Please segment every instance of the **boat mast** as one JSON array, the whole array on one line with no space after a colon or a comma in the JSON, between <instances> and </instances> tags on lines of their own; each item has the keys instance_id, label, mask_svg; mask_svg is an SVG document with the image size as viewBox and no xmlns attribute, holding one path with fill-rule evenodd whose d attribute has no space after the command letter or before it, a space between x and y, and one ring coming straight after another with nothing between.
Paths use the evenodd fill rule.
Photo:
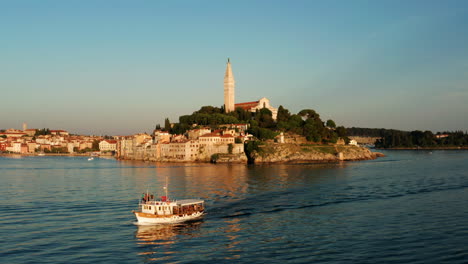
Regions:
<instances>
[{"instance_id":1,"label":"boat mast","mask_svg":"<svg viewBox=\"0 0 468 264\"><path fill-rule=\"evenodd\" d=\"M166 183L165 188L164 186L165 192L166 200L170 200L168 198L168 178L166 174Z\"/></svg>"}]
</instances>

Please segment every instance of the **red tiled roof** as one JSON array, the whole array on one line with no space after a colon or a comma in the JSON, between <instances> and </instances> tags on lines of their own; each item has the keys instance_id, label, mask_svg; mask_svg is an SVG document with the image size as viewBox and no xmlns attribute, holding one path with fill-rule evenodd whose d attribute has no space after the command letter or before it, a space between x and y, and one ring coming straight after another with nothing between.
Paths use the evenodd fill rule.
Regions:
<instances>
[{"instance_id":1,"label":"red tiled roof","mask_svg":"<svg viewBox=\"0 0 468 264\"><path fill-rule=\"evenodd\" d=\"M220 136L219 133L213 133L215 132L211 133L205 134L201 136L199 137L219 137Z\"/></svg>"},{"instance_id":2,"label":"red tiled roof","mask_svg":"<svg viewBox=\"0 0 468 264\"><path fill-rule=\"evenodd\" d=\"M252 102L247 102L235 104L235 108L238 108L239 107L245 110L249 110L254 107L258 105L259 101L254 101Z\"/></svg>"}]
</instances>

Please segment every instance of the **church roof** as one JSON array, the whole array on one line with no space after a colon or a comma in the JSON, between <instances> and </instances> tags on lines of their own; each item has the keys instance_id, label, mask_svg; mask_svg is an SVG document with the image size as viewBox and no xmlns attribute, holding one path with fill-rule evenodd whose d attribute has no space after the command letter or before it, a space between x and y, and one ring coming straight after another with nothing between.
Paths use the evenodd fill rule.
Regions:
<instances>
[{"instance_id":1,"label":"church roof","mask_svg":"<svg viewBox=\"0 0 468 264\"><path fill-rule=\"evenodd\" d=\"M235 104L235 108L239 108L238 107L245 109L243 110L249 110L254 107L258 106L259 101L252 101L254 102L249 102L239 103Z\"/></svg>"}]
</instances>

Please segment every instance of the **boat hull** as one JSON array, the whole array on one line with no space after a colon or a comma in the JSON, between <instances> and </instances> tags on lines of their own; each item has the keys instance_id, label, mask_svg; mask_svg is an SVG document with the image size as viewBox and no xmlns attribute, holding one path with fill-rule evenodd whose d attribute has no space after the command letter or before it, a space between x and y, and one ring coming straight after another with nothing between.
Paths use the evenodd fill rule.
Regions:
<instances>
[{"instance_id":1,"label":"boat hull","mask_svg":"<svg viewBox=\"0 0 468 264\"><path fill-rule=\"evenodd\" d=\"M199 211L191 214L175 215L156 215L134 211L134 213L137 219L139 225L140 224L154 224L175 223L180 223L182 222L196 220L200 218L204 215L204 212Z\"/></svg>"}]
</instances>

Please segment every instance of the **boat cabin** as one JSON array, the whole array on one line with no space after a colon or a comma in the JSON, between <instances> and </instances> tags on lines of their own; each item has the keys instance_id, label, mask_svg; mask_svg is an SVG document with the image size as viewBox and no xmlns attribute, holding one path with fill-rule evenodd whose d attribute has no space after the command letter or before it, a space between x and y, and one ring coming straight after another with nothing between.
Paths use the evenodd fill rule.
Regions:
<instances>
[{"instance_id":1,"label":"boat cabin","mask_svg":"<svg viewBox=\"0 0 468 264\"><path fill-rule=\"evenodd\" d=\"M188 215L192 214L196 212L204 212L204 201L196 199L189 199L174 201L170 201L163 197L160 201L156 201L148 199L143 199L140 205L140 212L149 214L162 216L179 215Z\"/></svg>"},{"instance_id":2,"label":"boat cabin","mask_svg":"<svg viewBox=\"0 0 468 264\"><path fill-rule=\"evenodd\" d=\"M174 202L170 202L152 201L148 201L148 202L141 204L141 212L150 214L161 215L171 215L173 214L173 210L172 210Z\"/></svg>"}]
</instances>

